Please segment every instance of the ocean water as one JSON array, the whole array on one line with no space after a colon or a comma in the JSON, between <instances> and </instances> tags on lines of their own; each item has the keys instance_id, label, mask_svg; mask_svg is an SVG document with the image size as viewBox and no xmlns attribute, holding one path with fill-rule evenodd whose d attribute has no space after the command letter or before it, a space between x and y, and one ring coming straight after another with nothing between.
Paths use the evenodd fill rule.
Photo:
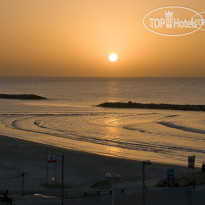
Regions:
<instances>
[{"instance_id":1,"label":"ocean water","mask_svg":"<svg viewBox=\"0 0 205 205\"><path fill-rule=\"evenodd\" d=\"M199 104L205 104L205 78L0 78L0 93L20 94L29 93L44 96L49 100L31 101L0 99L0 134L8 136L75 150L115 157L138 160L148 160L159 163L166 163L182 165L187 165L187 156L196 155L196 165L201 167L201 163L205 161L205 112L161 110L131 109L116 109L95 107L95 105L108 101L118 101L125 102L129 101L145 103Z\"/></svg>"}]
</instances>

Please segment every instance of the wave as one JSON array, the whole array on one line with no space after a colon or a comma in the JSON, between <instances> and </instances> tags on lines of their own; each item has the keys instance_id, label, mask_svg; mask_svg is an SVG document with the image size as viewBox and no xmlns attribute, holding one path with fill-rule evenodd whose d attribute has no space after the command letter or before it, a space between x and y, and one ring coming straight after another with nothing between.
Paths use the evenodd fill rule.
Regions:
<instances>
[{"instance_id":1,"label":"wave","mask_svg":"<svg viewBox=\"0 0 205 205\"><path fill-rule=\"evenodd\" d=\"M89 142L91 143L109 146L113 147L117 147L127 149L133 150L146 151L164 154L171 153L175 153L176 155L176 151L191 152L196 153L196 152L205 154L205 151L203 150L185 147L183 147L167 145L156 143L146 141L142 142L143 141L128 142L116 140L112 140L99 138L92 136L89 137L84 135L81 135L72 131L70 133L60 134L58 130L54 130L57 131L54 133L45 126L39 126L39 125L36 120L33 121L33 125L35 125L42 129L41 131L37 130L26 129L21 127L21 123L22 119L20 120L13 120L11 124L14 129L16 129L24 131L36 133L50 135L55 136L61 138L65 138L74 140L79 141Z\"/></svg>"},{"instance_id":2,"label":"wave","mask_svg":"<svg viewBox=\"0 0 205 205\"><path fill-rule=\"evenodd\" d=\"M168 127L177 129L189 132L199 133L201 134L205 134L205 130L202 130L189 127L178 125L174 123L162 121L157 123Z\"/></svg>"},{"instance_id":3,"label":"wave","mask_svg":"<svg viewBox=\"0 0 205 205\"><path fill-rule=\"evenodd\" d=\"M44 125L43 124L40 120L37 120L33 123L40 128L41 128L50 129L48 128ZM56 131L60 132L64 132L65 131L59 129Z\"/></svg>"},{"instance_id":4,"label":"wave","mask_svg":"<svg viewBox=\"0 0 205 205\"><path fill-rule=\"evenodd\" d=\"M151 134L152 133L145 130L139 128L135 128L130 126L123 126L123 128L129 130L138 131L142 133L147 133Z\"/></svg>"}]
</instances>

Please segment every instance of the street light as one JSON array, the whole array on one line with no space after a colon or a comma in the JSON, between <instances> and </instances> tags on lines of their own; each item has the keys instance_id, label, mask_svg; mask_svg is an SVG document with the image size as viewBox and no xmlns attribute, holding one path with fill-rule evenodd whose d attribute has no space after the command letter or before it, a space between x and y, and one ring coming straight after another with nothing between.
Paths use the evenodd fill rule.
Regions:
<instances>
[{"instance_id":1,"label":"street light","mask_svg":"<svg viewBox=\"0 0 205 205\"><path fill-rule=\"evenodd\" d=\"M21 175L22 179L22 197L24 194L24 179L25 175L30 174L27 172L21 171L23 172L18 173Z\"/></svg>"},{"instance_id":2,"label":"street light","mask_svg":"<svg viewBox=\"0 0 205 205\"><path fill-rule=\"evenodd\" d=\"M117 174L106 173L105 176L106 178L112 180L112 205L114 205L114 201L115 189L115 179L119 179L121 177L120 174L117 173Z\"/></svg>"},{"instance_id":3,"label":"street light","mask_svg":"<svg viewBox=\"0 0 205 205\"><path fill-rule=\"evenodd\" d=\"M143 196L143 205L145 205L145 190L146 192L145 188L146 190L145 183L145 165L151 165L152 164L151 161L147 160L148 161L144 161L142 162L143 166L142 165L143 171L143 190L142 188Z\"/></svg>"}]
</instances>

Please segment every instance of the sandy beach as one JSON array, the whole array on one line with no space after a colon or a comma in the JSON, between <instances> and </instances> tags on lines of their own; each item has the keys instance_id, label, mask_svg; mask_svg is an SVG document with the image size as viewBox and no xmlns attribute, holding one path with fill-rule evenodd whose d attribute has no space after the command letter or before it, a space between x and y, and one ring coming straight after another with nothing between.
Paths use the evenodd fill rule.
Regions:
<instances>
[{"instance_id":1,"label":"sandy beach","mask_svg":"<svg viewBox=\"0 0 205 205\"><path fill-rule=\"evenodd\" d=\"M65 164L65 183L72 188L81 188L86 190L93 184L100 181L105 180L105 173L109 172L112 173L120 173L121 176L120 183L127 183L140 184L142 180L142 162L135 161L103 156L70 150L63 149L51 146L48 146L36 143L4 136L0 136L0 152L1 182L1 191L8 189L12 192L18 192L21 187L21 172L25 172L25 192L33 192L42 191L45 189L38 185L45 183L46 177L46 170L47 154L52 153L56 155L57 161L57 165L56 169L57 173L56 179L57 183L61 183L61 166L62 154L64 154ZM153 164L146 168L146 177L147 183L153 185L160 179L166 176L166 169L173 166L171 165ZM180 174L187 171L187 169L183 167L174 166L176 174Z\"/></svg>"},{"instance_id":2,"label":"sandy beach","mask_svg":"<svg viewBox=\"0 0 205 205\"><path fill-rule=\"evenodd\" d=\"M92 185L98 182L105 181L105 173L109 172L112 173L120 173L121 177L115 186L118 194L122 188L127 193L134 197L136 193L141 193L142 187L142 162L115 158L96 155L92 154L69 150L54 147L8 137L4 136L0 136L0 170L1 168L0 177L0 190L3 194L7 188L10 195L21 195L22 178L21 175L22 172L26 173L24 184L24 194L26 195L41 194L49 196L54 195L60 195L62 189L58 188L46 188L39 185L45 184L46 178L46 171L47 153L55 153L57 160L57 169L56 182L60 184L61 182L61 164L62 154L64 154L65 160L65 177L64 182L69 188L65 188L65 196L69 198L75 198L75 199L83 197L84 192L88 192L88 197L100 190L102 195L108 195L110 187L109 183L103 186L95 186L93 189ZM166 178L167 168L175 168L175 175L180 176L187 172L187 168L172 165L158 164L153 164L150 166L146 166L145 174L146 180L146 186L149 191L160 192L163 188L157 188L153 186L162 178ZM48 182L52 182L50 178ZM172 188L173 190L177 188Z\"/></svg>"}]
</instances>

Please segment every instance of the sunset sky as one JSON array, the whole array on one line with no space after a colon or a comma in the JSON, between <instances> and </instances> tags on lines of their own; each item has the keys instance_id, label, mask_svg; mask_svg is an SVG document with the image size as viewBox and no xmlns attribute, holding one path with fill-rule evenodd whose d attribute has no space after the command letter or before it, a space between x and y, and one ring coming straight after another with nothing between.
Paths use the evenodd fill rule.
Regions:
<instances>
[{"instance_id":1,"label":"sunset sky","mask_svg":"<svg viewBox=\"0 0 205 205\"><path fill-rule=\"evenodd\" d=\"M140 1L134 0L23 0L0 0L0 76L57 76L70 77L74 76L91 77L167 77L205 77L205 31L198 31L190 35L174 37L157 35L147 30L143 24L143 19L146 14L152 10L160 7L174 5L186 7L193 9L199 12L205 11L205 0L199 0L192 1L182 0L153 0ZM118 61L114 62L110 62L108 58L110 53L116 53L118 56Z\"/></svg>"}]
</instances>

